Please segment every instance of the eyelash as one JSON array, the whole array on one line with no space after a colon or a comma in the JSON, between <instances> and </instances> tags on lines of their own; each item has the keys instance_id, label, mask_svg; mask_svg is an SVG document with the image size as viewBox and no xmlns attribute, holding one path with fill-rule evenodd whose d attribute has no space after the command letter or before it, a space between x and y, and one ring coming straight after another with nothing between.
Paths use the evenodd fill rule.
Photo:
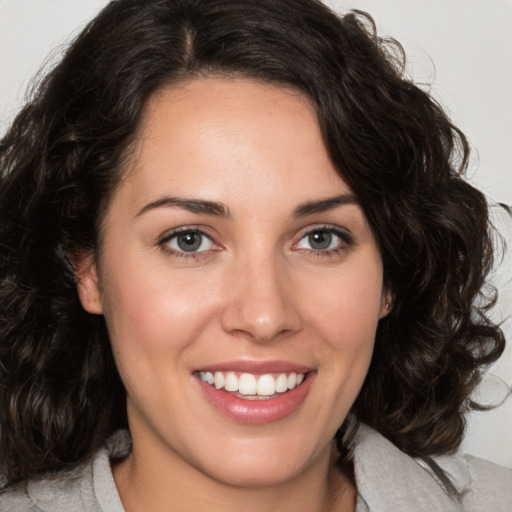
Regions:
<instances>
[{"instance_id":1,"label":"eyelash","mask_svg":"<svg viewBox=\"0 0 512 512\"><path fill-rule=\"evenodd\" d=\"M342 254L350 249L354 244L353 238L347 232L332 226L315 226L301 234L298 241L292 245L292 250L299 251L304 254L319 257L331 257ZM167 245L171 241L181 235L188 234L193 234L200 235L210 240L213 245L216 245L211 236L199 228L186 227L176 229L162 237L158 242L158 246L169 255L173 257L191 259L197 260L208 257L212 249L195 252L190 252L182 251L171 248ZM341 247L323 250L319 249L304 249L296 248L301 241L312 234L318 232L329 233L339 238L343 244Z\"/></svg>"}]
</instances>

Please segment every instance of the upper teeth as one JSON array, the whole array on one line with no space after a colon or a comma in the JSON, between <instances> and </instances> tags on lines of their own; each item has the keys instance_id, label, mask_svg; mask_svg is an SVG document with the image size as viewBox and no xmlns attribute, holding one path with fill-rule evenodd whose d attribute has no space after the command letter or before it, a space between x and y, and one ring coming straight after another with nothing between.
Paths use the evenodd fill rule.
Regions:
<instances>
[{"instance_id":1,"label":"upper teeth","mask_svg":"<svg viewBox=\"0 0 512 512\"><path fill-rule=\"evenodd\" d=\"M292 372L278 374L276 378L271 374L266 374L258 376L248 373L243 373L238 376L235 372L223 372L217 371L213 373L201 371L199 374L200 379L218 389L224 388L226 391L237 392L243 395L257 395L270 396L276 393L281 393L294 388L304 380L305 374Z\"/></svg>"}]
</instances>

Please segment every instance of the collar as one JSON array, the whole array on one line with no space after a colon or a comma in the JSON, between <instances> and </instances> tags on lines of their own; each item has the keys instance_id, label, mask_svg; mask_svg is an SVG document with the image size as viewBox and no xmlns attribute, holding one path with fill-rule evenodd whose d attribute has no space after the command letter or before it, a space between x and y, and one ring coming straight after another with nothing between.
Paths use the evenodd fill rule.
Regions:
<instances>
[{"instance_id":1,"label":"collar","mask_svg":"<svg viewBox=\"0 0 512 512\"><path fill-rule=\"evenodd\" d=\"M463 511L463 506L457 496L450 496L444 486L425 462L414 459L401 451L388 440L367 425L361 424L356 435L353 457L356 482L360 498L369 512L383 512L391 510L395 512L435 512L456 512ZM460 497L468 487L470 478L464 461L455 456L443 456L433 460L451 481Z\"/></svg>"}]
</instances>

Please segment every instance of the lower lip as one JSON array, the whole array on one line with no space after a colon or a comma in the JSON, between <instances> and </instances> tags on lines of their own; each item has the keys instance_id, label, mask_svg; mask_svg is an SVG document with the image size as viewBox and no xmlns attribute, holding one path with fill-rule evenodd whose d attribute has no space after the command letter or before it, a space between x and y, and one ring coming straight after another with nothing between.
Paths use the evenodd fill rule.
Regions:
<instances>
[{"instance_id":1,"label":"lower lip","mask_svg":"<svg viewBox=\"0 0 512 512\"><path fill-rule=\"evenodd\" d=\"M316 374L311 371L300 385L293 389L269 399L255 400L242 399L222 389L219 390L196 377L202 391L210 403L220 412L228 418L236 422L248 424L262 424L277 421L290 415L297 410L305 399L311 387L313 381Z\"/></svg>"}]
</instances>

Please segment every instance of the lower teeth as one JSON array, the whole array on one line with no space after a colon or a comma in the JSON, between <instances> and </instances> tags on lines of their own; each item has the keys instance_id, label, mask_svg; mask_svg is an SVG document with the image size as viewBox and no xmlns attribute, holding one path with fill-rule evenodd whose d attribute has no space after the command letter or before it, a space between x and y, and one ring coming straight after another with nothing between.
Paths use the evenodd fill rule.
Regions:
<instances>
[{"instance_id":1,"label":"lower teeth","mask_svg":"<svg viewBox=\"0 0 512 512\"><path fill-rule=\"evenodd\" d=\"M238 392L227 392L239 398L249 400L267 400L275 398L284 393L282 393L271 395L244 395Z\"/></svg>"}]
</instances>

